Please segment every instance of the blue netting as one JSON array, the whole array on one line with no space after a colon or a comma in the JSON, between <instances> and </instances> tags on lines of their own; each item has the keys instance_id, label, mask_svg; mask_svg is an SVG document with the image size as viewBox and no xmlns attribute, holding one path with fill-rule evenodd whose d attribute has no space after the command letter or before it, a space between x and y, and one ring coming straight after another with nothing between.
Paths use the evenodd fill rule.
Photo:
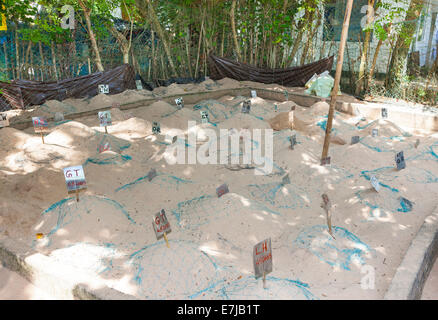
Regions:
<instances>
[{"instance_id":1,"label":"blue netting","mask_svg":"<svg viewBox=\"0 0 438 320\"><path fill-rule=\"evenodd\" d=\"M164 173L157 172L157 176L150 181L147 179L149 178L148 174L137 179L120 187L115 190L117 192L123 190L130 189L135 186L141 183L145 182L153 184L158 185L163 188L177 190L179 190L180 186L191 183L195 183L193 181Z\"/></svg>"},{"instance_id":2,"label":"blue netting","mask_svg":"<svg viewBox=\"0 0 438 320\"><path fill-rule=\"evenodd\" d=\"M248 189L253 197L258 200L269 204L277 208L292 208L290 209L303 208L306 203L304 197L308 197L307 193L304 190L293 184L288 184L284 185L280 183L274 183L262 184L261 185L255 184L248 185Z\"/></svg>"},{"instance_id":3,"label":"blue netting","mask_svg":"<svg viewBox=\"0 0 438 320\"><path fill-rule=\"evenodd\" d=\"M355 235L344 228L340 227L332 226L332 232L336 240L328 233L328 227L324 225L316 225L302 230L296 239L293 244L297 246L308 250L322 261L332 266L341 267L345 270L350 270L350 264L354 261L362 265L364 264L366 254L371 252L371 248L363 242Z\"/></svg>"}]
</instances>

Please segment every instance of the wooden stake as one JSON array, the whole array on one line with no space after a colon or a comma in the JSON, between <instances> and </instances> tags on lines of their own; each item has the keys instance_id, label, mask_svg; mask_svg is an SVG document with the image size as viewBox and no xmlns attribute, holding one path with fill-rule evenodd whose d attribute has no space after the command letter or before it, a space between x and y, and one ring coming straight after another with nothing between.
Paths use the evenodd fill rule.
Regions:
<instances>
[{"instance_id":1,"label":"wooden stake","mask_svg":"<svg viewBox=\"0 0 438 320\"><path fill-rule=\"evenodd\" d=\"M266 275L264 271L263 274L263 288L266 289Z\"/></svg>"},{"instance_id":2,"label":"wooden stake","mask_svg":"<svg viewBox=\"0 0 438 320\"><path fill-rule=\"evenodd\" d=\"M106 125L105 128L105 133L108 134L107 127Z\"/></svg>"},{"instance_id":3,"label":"wooden stake","mask_svg":"<svg viewBox=\"0 0 438 320\"><path fill-rule=\"evenodd\" d=\"M75 194L76 192L76 201L79 202L79 191L77 188Z\"/></svg>"},{"instance_id":4,"label":"wooden stake","mask_svg":"<svg viewBox=\"0 0 438 320\"><path fill-rule=\"evenodd\" d=\"M45 144L43 132L41 130L40 135L41 133L42 143Z\"/></svg>"},{"instance_id":5,"label":"wooden stake","mask_svg":"<svg viewBox=\"0 0 438 320\"><path fill-rule=\"evenodd\" d=\"M165 231L163 234L163 235L166 242L167 247L170 248L166 233Z\"/></svg>"},{"instance_id":6,"label":"wooden stake","mask_svg":"<svg viewBox=\"0 0 438 320\"><path fill-rule=\"evenodd\" d=\"M327 123L325 136L322 154L321 159L328 157L328 152L333 119L336 102L337 95L339 90L339 85L341 77L342 71L343 60L344 52L348 31L351 13L352 8L353 0L348 0L345 13L338 54L337 61L336 73L335 75L334 86L331 93L331 97Z\"/></svg>"}]
</instances>

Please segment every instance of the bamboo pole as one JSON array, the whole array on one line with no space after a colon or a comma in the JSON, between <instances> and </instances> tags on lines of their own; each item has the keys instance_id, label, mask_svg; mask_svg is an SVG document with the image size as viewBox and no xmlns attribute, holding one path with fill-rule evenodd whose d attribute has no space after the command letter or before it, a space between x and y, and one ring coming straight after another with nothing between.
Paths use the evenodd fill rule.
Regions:
<instances>
[{"instance_id":1,"label":"bamboo pole","mask_svg":"<svg viewBox=\"0 0 438 320\"><path fill-rule=\"evenodd\" d=\"M327 123L325 136L323 148L321 159L327 158L329 148L330 138L332 127L334 113L336 102L337 95L339 90L339 85L341 77L342 71L343 59L345 46L348 33L349 24L351 13L352 8L353 0L348 0L346 8L341 36L339 49L338 54L336 71L333 90L332 89L331 95L330 106L329 110Z\"/></svg>"}]
</instances>

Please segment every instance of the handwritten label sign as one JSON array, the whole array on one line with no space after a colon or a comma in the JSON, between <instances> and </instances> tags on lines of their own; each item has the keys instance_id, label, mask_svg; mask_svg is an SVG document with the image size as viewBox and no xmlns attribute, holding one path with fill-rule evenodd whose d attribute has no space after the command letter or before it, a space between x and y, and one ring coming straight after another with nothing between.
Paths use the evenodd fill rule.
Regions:
<instances>
[{"instance_id":1,"label":"handwritten label sign","mask_svg":"<svg viewBox=\"0 0 438 320\"><path fill-rule=\"evenodd\" d=\"M290 142L290 149L294 150L294 147L297 143L296 138L296 134L293 135L289 138Z\"/></svg>"},{"instance_id":2,"label":"handwritten label sign","mask_svg":"<svg viewBox=\"0 0 438 320\"><path fill-rule=\"evenodd\" d=\"M157 239L160 239L163 235L164 237L164 233L168 233L171 231L170 224L167 219L164 208L162 210L154 215L153 219L153 223L154 229Z\"/></svg>"},{"instance_id":3,"label":"handwritten label sign","mask_svg":"<svg viewBox=\"0 0 438 320\"><path fill-rule=\"evenodd\" d=\"M395 155L395 159L398 171L399 170L404 169L406 166L405 160L404 158L403 151L400 152Z\"/></svg>"},{"instance_id":4,"label":"handwritten label sign","mask_svg":"<svg viewBox=\"0 0 438 320\"><path fill-rule=\"evenodd\" d=\"M382 118L387 118L388 116L388 112L386 108L382 108L381 110Z\"/></svg>"},{"instance_id":5,"label":"handwritten label sign","mask_svg":"<svg viewBox=\"0 0 438 320\"><path fill-rule=\"evenodd\" d=\"M47 120L43 117L32 117L32 120L35 132L38 133L47 132L48 130L48 124Z\"/></svg>"},{"instance_id":6,"label":"handwritten label sign","mask_svg":"<svg viewBox=\"0 0 438 320\"><path fill-rule=\"evenodd\" d=\"M135 80L137 90L141 90L143 89L142 82L141 80Z\"/></svg>"},{"instance_id":7,"label":"handwritten label sign","mask_svg":"<svg viewBox=\"0 0 438 320\"><path fill-rule=\"evenodd\" d=\"M157 122L153 122L152 131L153 134L159 134L161 133L160 124Z\"/></svg>"},{"instance_id":8,"label":"handwritten label sign","mask_svg":"<svg viewBox=\"0 0 438 320\"><path fill-rule=\"evenodd\" d=\"M216 189L217 196L220 197L225 194L229 192L229 190L227 184L224 184L220 186Z\"/></svg>"},{"instance_id":9,"label":"handwritten label sign","mask_svg":"<svg viewBox=\"0 0 438 320\"><path fill-rule=\"evenodd\" d=\"M110 111L100 111L102 112L98 112L99 122L100 120L100 126L102 127L111 126L112 124L111 115Z\"/></svg>"},{"instance_id":10,"label":"handwritten label sign","mask_svg":"<svg viewBox=\"0 0 438 320\"><path fill-rule=\"evenodd\" d=\"M256 98L257 96L257 94L255 90L251 90L251 96L252 98Z\"/></svg>"},{"instance_id":11,"label":"handwritten label sign","mask_svg":"<svg viewBox=\"0 0 438 320\"><path fill-rule=\"evenodd\" d=\"M371 184L376 191L378 192L380 189L380 184L377 178L373 175L370 178Z\"/></svg>"},{"instance_id":12,"label":"handwritten label sign","mask_svg":"<svg viewBox=\"0 0 438 320\"><path fill-rule=\"evenodd\" d=\"M105 84L99 84L98 87L98 92L102 94L108 94L109 92L109 85Z\"/></svg>"},{"instance_id":13,"label":"handwritten label sign","mask_svg":"<svg viewBox=\"0 0 438 320\"><path fill-rule=\"evenodd\" d=\"M200 111L201 117L201 122L204 123L208 123L209 121L208 112L206 111Z\"/></svg>"},{"instance_id":14,"label":"handwritten label sign","mask_svg":"<svg viewBox=\"0 0 438 320\"><path fill-rule=\"evenodd\" d=\"M68 193L73 192L77 190L86 189L86 183L84 171L82 166L80 165L81 166L76 166L72 167L64 168L64 174L67 187Z\"/></svg>"},{"instance_id":15,"label":"handwritten label sign","mask_svg":"<svg viewBox=\"0 0 438 320\"><path fill-rule=\"evenodd\" d=\"M9 121L7 117L7 114L5 113L0 113L0 128L4 127L9 126Z\"/></svg>"},{"instance_id":16,"label":"handwritten label sign","mask_svg":"<svg viewBox=\"0 0 438 320\"><path fill-rule=\"evenodd\" d=\"M254 246L253 253L253 260L255 273L255 277L258 278L263 276L273 271L272 255L271 242L271 237L259 243Z\"/></svg>"},{"instance_id":17,"label":"handwritten label sign","mask_svg":"<svg viewBox=\"0 0 438 320\"><path fill-rule=\"evenodd\" d=\"M378 136L378 129L372 129L372 137L374 137Z\"/></svg>"},{"instance_id":18,"label":"handwritten label sign","mask_svg":"<svg viewBox=\"0 0 438 320\"><path fill-rule=\"evenodd\" d=\"M251 106L251 102L250 100L246 100L243 102L242 109L242 113L249 113L250 111Z\"/></svg>"},{"instance_id":19,"label":"handwritten label sign","mask_svg":"<svg viewBox=\"0 0 438 320\"><path fill-rule=\"evenodd\" d=\"M331 157L330 156L322 159L321 160L321 164L322 166L327 165L329 165L331 160Z\"/></svg>"},{"instance_id":20,"label":"handwritten label sign","mask_svg":"<svg viewBox=\"0 0 438 320\"><path fill-rule=\"evenodd\" d=\"M353 136L351 139L351 145L355 144L359 142L360 138L359 136Z\"/></svg>"},{"instance_id":21,"label":"handwritten label sign","mask_svg":"<svg viewBox=\"0 0 438 320\"><path fill-rule=\"evenodd\" d=\"M184 102L182 97L175 99L175 103L176 103L178 109L182 109L184 106Z\"/></svg>"}]
</instances>

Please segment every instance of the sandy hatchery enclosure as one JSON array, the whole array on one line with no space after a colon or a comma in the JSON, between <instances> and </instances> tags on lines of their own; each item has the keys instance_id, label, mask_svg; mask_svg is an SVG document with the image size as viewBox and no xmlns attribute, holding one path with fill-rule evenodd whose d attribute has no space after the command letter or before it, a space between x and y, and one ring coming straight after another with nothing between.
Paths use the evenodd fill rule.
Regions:
<instances>
[{"instance_id":1,"label":"sandy hatchery enclosure","mask_svg":"<svg viewBox=\"0 0 438 320\"><path fill-rule=\"evenodd\" d=\"M90 285L97 287L105 285L140 299L382 299L406 251L424 220L436 208L438 196L438 135L415 135L387 120L365 120L336 112L330 149L331 165L321 166L320 161L329 104L321 101L307 108L290 101L284 102L230 95L189 104L179 111L176 105L159 100L166 95L237 87L245 84L226 79L216 82L209 80L197 85L173 85L152 91L129 91L113 96L100 95L88 100L49 101L33 110L16 114L21 122L35 115L51 117L57 112L67 114L149 98L157 98L154 104L124 111L111 108L113 124L105 135L96 114L52 123L50 133L45 136L45 145L32 128L18 130L11 127L0 129L0 239L14 239L55 260L71 266L76 272L68 275L70 281L90 279ZM174 127L187 133L189 120L196 121L197 148L206 145L204 129L214 130L220 137L220 129L273 129L273 172L261 172L257 165L215 164L169 164L165 158L169 142L164 136ZM254 277L252 254L253 246L269 236L272 240L274 271L267 276L265 290L261 280ZM68 195L62 169L83 164L88 187L77 203L74 195ZM157 241L152 226L152 215L164 208L172 228L168 236L170 249L162 239ZM320 206L322 193L328 194L333 207L333 237L328 233L325 210ZM370 265L375 272L375 289L363 289L361 282ZM396 170L394 157L399 150L404 152L406 169ZM230 192L218 198L215 189L223 183L228 184ZM252 104L250 114L241 114L242 102L249 98ZM377 193L369 183L372 174L382 183ZM160 122L162 134L152 135L152 122ZM210 122L202 125L200 111L208 111ZM289 137L296 133L297 145L291 151ZM264 144L251 143L252 150L264 150ZM149 182L147 173L156 168L157 176ZM111 150L99 153L99 145L109 144ZM359 142L351 145L351 136L360 136ZM289 173L290 183L283 183L282 178ZM189 150L195 146L179 139ZM371 137L372 129L378 129L379 136ZM36 233L44 233L43 239L36 239ZM409 206L402 198L408 199L413 205Z\"/></svg>"}]
</instances>

